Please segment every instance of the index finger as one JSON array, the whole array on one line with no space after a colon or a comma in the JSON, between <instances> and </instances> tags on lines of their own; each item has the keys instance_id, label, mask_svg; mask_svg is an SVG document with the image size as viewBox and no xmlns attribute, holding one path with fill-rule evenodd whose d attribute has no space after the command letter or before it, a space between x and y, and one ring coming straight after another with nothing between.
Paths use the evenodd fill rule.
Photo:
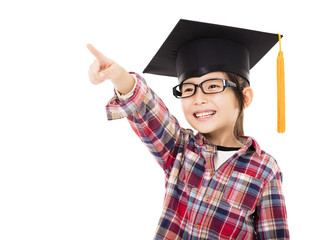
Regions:
<instances>
[{"instance_id":1,"label":"index finger","mask_svg":"<svg viewBox=\"0 0 316 240\"><path fill-rule=\"evenodd\" d=\"M99 51L93 46L91 44L87 44L87 47L92 54L100 61L106 61L106 57Z\"/></svg>"}]
</instances>

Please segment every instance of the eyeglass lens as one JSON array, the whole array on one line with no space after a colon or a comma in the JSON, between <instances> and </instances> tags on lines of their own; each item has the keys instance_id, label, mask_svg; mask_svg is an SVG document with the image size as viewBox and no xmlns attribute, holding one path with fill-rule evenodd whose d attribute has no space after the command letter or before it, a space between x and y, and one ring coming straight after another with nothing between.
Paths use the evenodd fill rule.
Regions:
<instances>
[{"instance_id":1,"label":"eyeglass lens","mask_svg":"<svg viewBox=\"0 0 316 240\"><path fill-rule=\"evenodd\" d=\"M205 93L215 93L223 91L224 85L223 80L208 80L202 83L202 88ZM195 93L195 89L196 87L194 84L190 83L183 83L182 88L181 86L180 92L183 94L180 96L184 97L188 97L191 96Z\"/></svg>"}]
</instances>

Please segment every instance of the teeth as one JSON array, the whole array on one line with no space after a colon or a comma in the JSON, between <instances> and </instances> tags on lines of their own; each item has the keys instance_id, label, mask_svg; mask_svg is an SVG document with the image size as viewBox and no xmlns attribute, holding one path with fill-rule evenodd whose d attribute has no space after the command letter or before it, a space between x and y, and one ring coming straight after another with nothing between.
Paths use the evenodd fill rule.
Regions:
<instances>
[{"instance_id":1,"label":"teeth","mask_svg":"<svg viewBox=\"0 0 316 240\"><path fill-rule=\"evenodd\" d=\"M211 111L213 112L209 112L197 113L194 115L198 118L202 118L216 114L215 113L215 111Z\"/></svg>"}]
</instances>

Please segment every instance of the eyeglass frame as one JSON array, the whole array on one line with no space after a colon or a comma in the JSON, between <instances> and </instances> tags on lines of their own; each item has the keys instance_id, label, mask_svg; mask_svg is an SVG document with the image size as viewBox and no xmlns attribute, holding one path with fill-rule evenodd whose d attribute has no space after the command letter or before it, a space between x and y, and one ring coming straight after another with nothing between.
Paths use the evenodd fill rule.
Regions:
<instances>
[{"instance_id":1,"label":"eyeglass frame","mask_svg":"<svg viewBox=\"0 0 316 240\"><path fill-rule=\"evenodd\" d=\"M179 99L184 98L192 97L196 92L198 86L201 89L204 94L214 94L222 92L228 87L234 88L238 88L236 83L233 82L229 80L221 78L212 78L210 79L204 80L204 81L198 84L191 83L187 83L181 82L183 83L179 84L174 87L173 88L173 95L177 98ZM217 92L209 93L204 92L203 87L202 89L202 84L207 81L209 81L210 80L222 80L223 82L223 88L222 90ZM180 96L181 92L180 92L176 89L177 87L181 88L183 84L193 84L194 86L194 90L193 94L189 96L183 97Z\"/></svg>"}]
</instances>

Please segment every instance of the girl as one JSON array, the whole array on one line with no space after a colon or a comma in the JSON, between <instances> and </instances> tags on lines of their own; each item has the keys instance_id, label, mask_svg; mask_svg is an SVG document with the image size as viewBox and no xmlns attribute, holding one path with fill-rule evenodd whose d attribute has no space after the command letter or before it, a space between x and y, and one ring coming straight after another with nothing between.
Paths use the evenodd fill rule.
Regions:
<instances>
[{"instance_id":1,"label":"girl","mask_svg":"<svg viewBox=\"0 0 316 240\"><path fill-rule=\"evenodd\" d=\"M285 205L281 187L282 175L275 159L264 151L253 138L244 136L243 129L243 112L252 102L253 92L249 85L249 71L277 41L275 34L269 34L254 31L185 20L181 19L144 72L178 77L180 83L172 89L175 97L180 98L185 118L192 127L198 131L195 135L191 129L181 128L178 122L162 101L147 85L145 80L139 74L125 71L121 66L105 56L88 43L87 47L96 58L90 68L89 75L91 83L98 84L110 78L115 87L115 95L106 106L108 120L126 117L134 131L146 145L166 174L166 190L163 210L157 228L155 239L173 240L178 239L289 239Z\"/></svg>"}]
</instances>

